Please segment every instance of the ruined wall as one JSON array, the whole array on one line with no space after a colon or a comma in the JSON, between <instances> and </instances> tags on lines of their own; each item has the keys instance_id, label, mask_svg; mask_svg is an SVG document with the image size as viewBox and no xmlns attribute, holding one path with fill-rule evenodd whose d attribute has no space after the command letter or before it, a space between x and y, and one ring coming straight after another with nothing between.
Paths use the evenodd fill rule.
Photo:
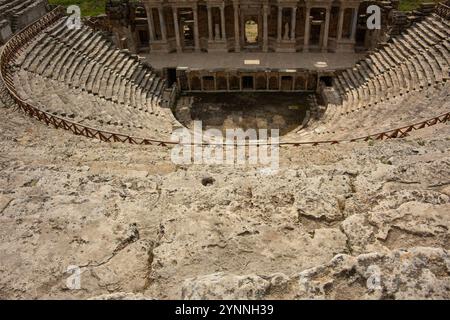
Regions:
<instances>
[{"instance_id":1,"label":"ruined wall","mask_svg":"<svg viewBox=\"0 0 450 320\"><path fill-rule=\"evenodd\" d=\"M0 44L4 44L12 35L30 24L34 22L47 13L49 8L47 0L38 0L28 4L20 0L4 0L0 2Z\"/></svg>"}]
</instances>

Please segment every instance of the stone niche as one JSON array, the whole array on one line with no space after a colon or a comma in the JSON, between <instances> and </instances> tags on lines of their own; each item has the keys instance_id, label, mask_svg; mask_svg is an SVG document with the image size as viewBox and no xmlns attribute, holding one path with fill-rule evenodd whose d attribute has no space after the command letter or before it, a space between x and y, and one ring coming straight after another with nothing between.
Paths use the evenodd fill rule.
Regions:
<instances>
[{"instance_id":1,"label":"stone niche","mask_svg":"<svg viewBox=\"0 0 450 320\"><path fill-rule=\"evenodd\" d=\"M182 91L201 92L206 92L261 91L285 91L308 92L313 92L317 90L317 72L303 69L279 69L268 70L264 69L258 70L231 70L233 69L201 70L184 68L177 70L177 82L179 87Z\"/></svg>"}]
</instances>

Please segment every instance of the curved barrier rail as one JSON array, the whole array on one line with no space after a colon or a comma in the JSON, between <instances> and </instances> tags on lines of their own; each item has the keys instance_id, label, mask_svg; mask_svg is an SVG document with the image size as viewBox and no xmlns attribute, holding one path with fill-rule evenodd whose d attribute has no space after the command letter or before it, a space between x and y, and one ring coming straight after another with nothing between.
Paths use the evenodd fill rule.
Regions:
<instances>
[{"instance_id":1,"label":"curved barrier rail","mask_svg":"<svg viewBox=\"0 0 450 320\"><path fill-rule=\"evenodd\" d=\"M48 126L52 126L57 129L62 129L70 131L74 134L107 142L119 142L140 145L153 145L160 146L177 145L177 142L135 137L127 135L105 131L83 125L51 114L41 110L23 100L18 94L15 88L11 67L19 53L23 52L23 48L35 37L46 28L52 25L59 19L65 15L65 11L62 6L57 8L22 30L8 41L3 48L0 59L0 76L7 92L19 109L31 117L43 122ZM269 142L250 142L246 145L262 145L297 146L309 145L314 146L335 144L360 141L381 140L406 137L409 132L431 126L440 123L444 123L450 120L450 112L448 112L414 124L390 130L357 138L350 139L334 140L291 142L288 141L275 143ZM228 145L226 144L221 144L204 142L200 145L211 146Z\"/></svg>"}]
</instances>

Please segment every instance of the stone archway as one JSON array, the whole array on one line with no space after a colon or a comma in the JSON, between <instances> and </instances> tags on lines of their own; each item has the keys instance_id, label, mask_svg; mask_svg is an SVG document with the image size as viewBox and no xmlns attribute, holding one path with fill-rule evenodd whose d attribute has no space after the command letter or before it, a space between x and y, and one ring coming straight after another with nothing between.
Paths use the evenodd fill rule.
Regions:
<instances>
[{"instance_id":1,"label":"stone archway","mask_svg":"<svg viewBox=\"0 0 450 320\"><path fill-rule=\"evenodd\" d=\"M245 45L248 46L256 46L258 43L258 24L255 20L250 18L245 21L244 26L244 37Z\"/></svg>"},{"instance_id":2,"label":"stone archway","mask_svg":"<svg viewBox=\"0 0 450 320\"><path fill-rule=\"evenodd\" d=\"M191 8L179 8L179 12L180 34L183 48L193 49L195 45L194 25L194 21L193 12Z\"/></svg>"},{"instance_id":3,"label":"stone archway","mask_svg":"<svg viewBox=\"0 0 450 320\"><path fill-rule=\"evenodd\" d=\"M241 16L240 20L241 30L241 43L243 48L252 51L261 49L262 41L262 25L263 23L260 8L252 7L241 7Z\"/></svg>"}]
</instances>

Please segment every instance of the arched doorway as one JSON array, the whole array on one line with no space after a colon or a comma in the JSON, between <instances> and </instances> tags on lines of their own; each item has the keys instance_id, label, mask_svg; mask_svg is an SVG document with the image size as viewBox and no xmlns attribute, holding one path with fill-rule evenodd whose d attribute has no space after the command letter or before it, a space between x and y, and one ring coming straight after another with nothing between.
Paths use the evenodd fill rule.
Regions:
<instances>
[{"instance_id":1,"label":"arched doorway","mask_svg":"<svg viewBox=\"0 0 450 320\"><path fill-rule=\"evenodd\" d=\"M244 48L251 51L255 51L260 49L262 27L259 15L251 13L243 16L241 23L242 27L241 40Z\"/></svg>"},{"instance_id":2,"label":"arched doorway","mask_svg":"<svg viewBox=\"0 0 450 320\"><path fill-rule=\"evenodd\" d=\"M181 38L183 43L183 47L186 49L193 49L195 44L194 41L194 23L193 12L191 8L180 8L179 11L180 26L180 30Z\"/></svg>"},{"instance_id":3,"label":"arched doorway","mask_svg":"<svg viewBox=\"0 0 450 320\"><path fill-rule=\"evenodd\" d=\"M245 40L245 44L249 46L253 46L257 45L258 41L258 26L257 22L251 19L250 19L245 22L245 34L244 32Z\"/></svg>"}]
</instances>

